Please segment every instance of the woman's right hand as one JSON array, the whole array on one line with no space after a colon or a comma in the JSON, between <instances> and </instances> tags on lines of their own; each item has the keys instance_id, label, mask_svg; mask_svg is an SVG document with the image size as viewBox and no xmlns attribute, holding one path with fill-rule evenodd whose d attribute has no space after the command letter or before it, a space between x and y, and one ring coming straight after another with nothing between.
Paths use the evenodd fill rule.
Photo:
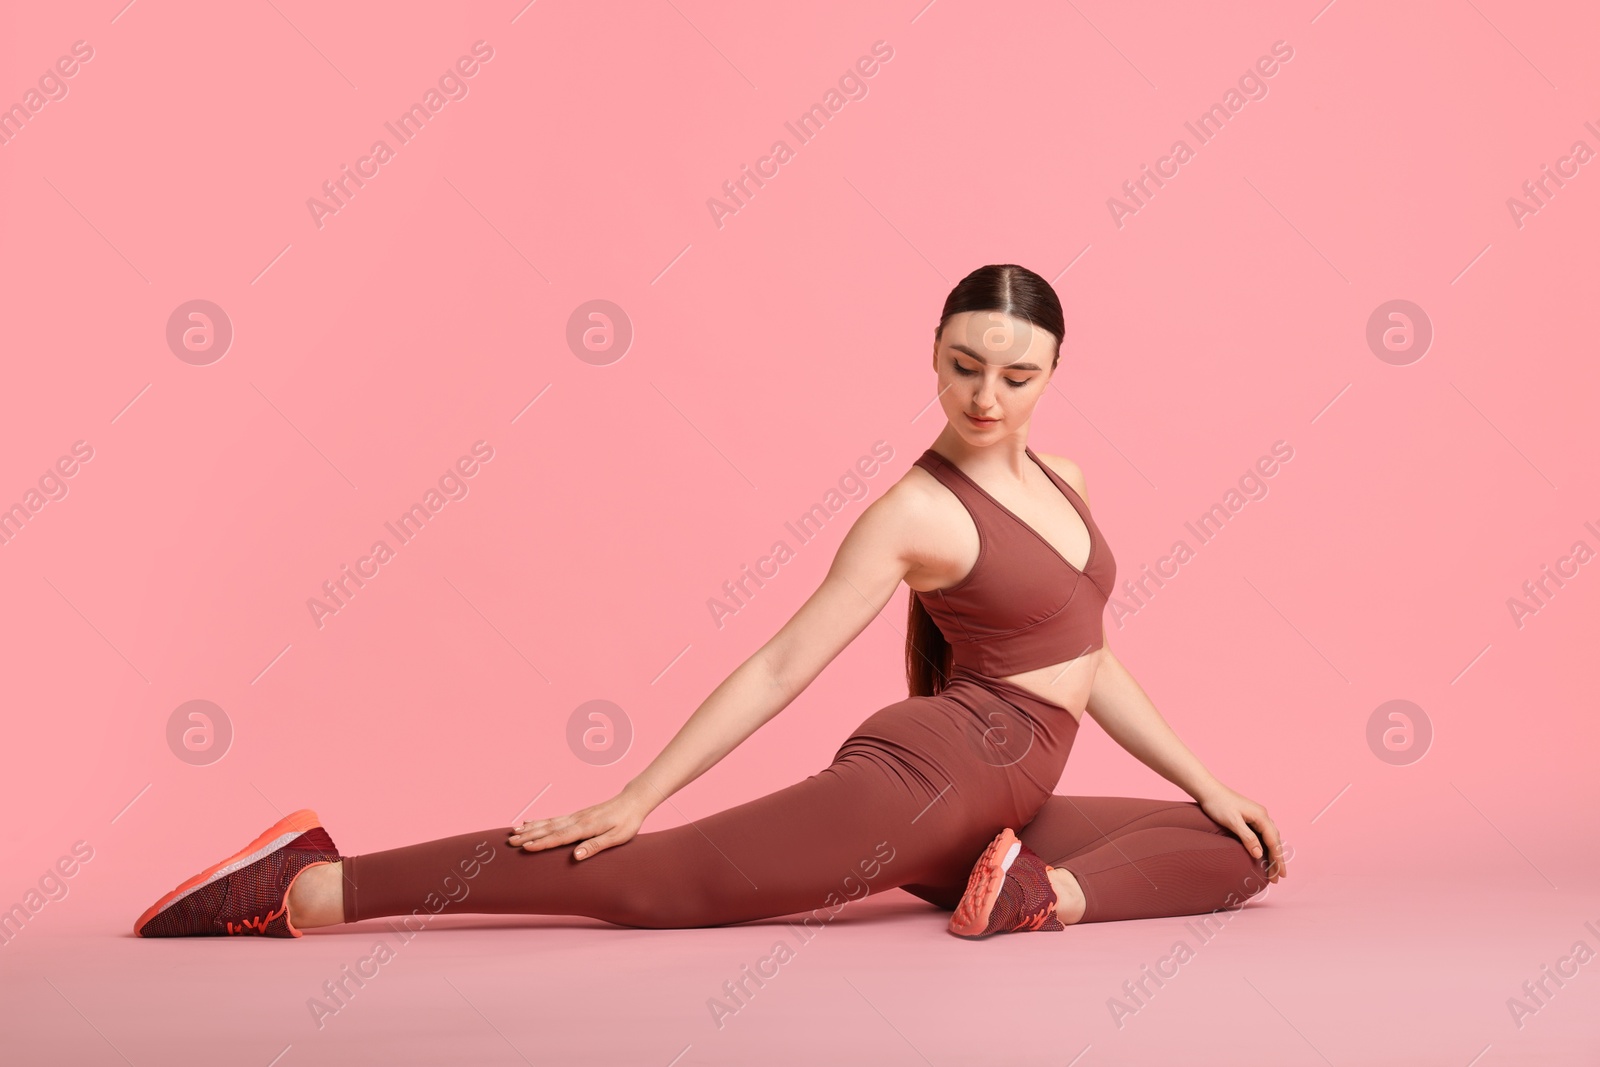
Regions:
<instances>
[{"instance_id":1,"label":"woman's right hand","mask_svg":"<svg viewBox=\"0 0 1600 1067\"><path fill-rule=\"evenodd\" d=\"M512 828L508 843L528 851L538 851L579 842L579 846L574 852L574 859L584 860L607 848L624 843L634 836L651 809L630 793L624 792L608 800L564 816L526 821Z\"/></svg>"},{"instance_id":2,"label":"woman's right hand","mask_svg":"<svg viewBox=\"0 0 1600 1067\"><path fill-rule=\"evenodd\" d=\"M1202 811L1217 824L1232 832L1256 860L1262 861L1269 881L1274 883L1287 876L1286 862L1287 858L1278 829L1263 806L1217 781L1210 790L1204 792L1197 798Z\"/></svg>"}]
</instances>

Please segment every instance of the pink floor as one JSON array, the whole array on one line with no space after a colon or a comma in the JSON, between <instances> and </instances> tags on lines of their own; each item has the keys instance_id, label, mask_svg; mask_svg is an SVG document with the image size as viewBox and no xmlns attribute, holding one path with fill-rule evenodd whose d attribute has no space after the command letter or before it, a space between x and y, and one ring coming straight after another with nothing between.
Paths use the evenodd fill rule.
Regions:
<instances>
[{"instance_id":1,"label":"pink floor","mask_svg":"<svg viewBox=\"0 0 1600 1067\"><path fill-rule=\"evenodd\" d=\"M382 920L309 933L299 941L250 938L144 942L129 936L120 917L42 912L0 952L7 1063L308 1065L317 1064L921 1064L1452 1065L1595 1064L1600 1057L1600 964L1562 961L1579 941L1600 946L1600 886L1563 885L1558 891L1509 864L1467 884L1455 876L1430 885L1321 871L1304 858L1292 876L1203 936L1185 919L1144 920L966 942L945 933L943 913L897 890L851 904L807 941L783 920L710 930L639 931L545 917L439 916L407 942ZM1571 974L1518 1027L1506 1003L1547 966ZM362 965L371 977L319 1024L309 1005L328 981ZM747 967L771 973L740 1006L723 992ZM1170 974L1139 1005L1122 988L1150 972ZM789 946L780 963L760 964L781 940ZM361 965L385 941L389 959ZM714 997L733 1009L713 1018ZM1114 999L1133 1009L1113 1018Z\"/></svg>"}]
</instances>

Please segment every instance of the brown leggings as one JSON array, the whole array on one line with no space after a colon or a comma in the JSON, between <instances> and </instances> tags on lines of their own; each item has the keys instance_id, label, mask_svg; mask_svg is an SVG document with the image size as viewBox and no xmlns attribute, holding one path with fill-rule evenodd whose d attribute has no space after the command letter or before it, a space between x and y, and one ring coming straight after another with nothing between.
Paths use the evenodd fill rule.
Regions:
<instances>
[{"instance_id":1,"label":"brown leggings","mask_svg":"<svg viewBox=\"0 0 1600 1067\"><path fill-rule=\"evenodd\" d=\"M873 714L841 745L829 767L773 793L670 829L646 832L583 861L572 859L573 844L530 853L507 843L509 825L343 859L345 923L394 914L423 920L441 912L588 916L621 926L649 928L706 927L809 912L812 920L826 921L853 899L898 887L947 910L955 908L979 853L1003 827L1012 827L1046 862L1072 872L1087 898L1083 922L1192 914L1236 905L1266 886L1265 872L1237 838L1209 819L1193 802L1053 795L1078 728L1070 713L1016 685L959 670L940 695L908 697Z\"/></svg>"}]
</instances>

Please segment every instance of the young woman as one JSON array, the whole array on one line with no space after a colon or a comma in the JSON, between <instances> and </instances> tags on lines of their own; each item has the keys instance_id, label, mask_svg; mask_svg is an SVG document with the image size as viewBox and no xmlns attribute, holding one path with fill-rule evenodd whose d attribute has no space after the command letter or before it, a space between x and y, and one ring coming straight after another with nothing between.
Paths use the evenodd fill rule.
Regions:
<instances>
[{"instance_id":1,"label":"young woman","mask_svg":"<svg viewBox=\"0 0 1600 1067\"><path fill-rule=\"evenodd\" d=\"M251 934L297 938L305 930L382 916L455 912L583 915L630 927L698 927L841 908L848 900L897 886L952 912L950 930L968 938L1015 930L1059 930L1072 923L1196 913L1238 904L1287 872L1280 837L1265 809L1219 782L1181 742L1104 640L1102 615L1116 575L1111 551L1090 515L1082 472L1068 459L1036 454L1026 444L1033 412L1059 361L1064 316L1053 288L1030 270L1006 263L978 268L950 291L935 333L932 356L947 425L904 477L862 512L844 539L823 583L782 628L711 693L657 757L616 796L576 812L357 856L341 856L313 811L301 809L159 899L135 923L139 937ZM649 813L784 709L879 613L902 581L912 590L906 648L910 696L873 713L843 742L827 768L776 792L672 829L637 833ZM1052 795L1085 711L1133 755L1196 798L1189 802Z\"/></svg>"}]
</instances>

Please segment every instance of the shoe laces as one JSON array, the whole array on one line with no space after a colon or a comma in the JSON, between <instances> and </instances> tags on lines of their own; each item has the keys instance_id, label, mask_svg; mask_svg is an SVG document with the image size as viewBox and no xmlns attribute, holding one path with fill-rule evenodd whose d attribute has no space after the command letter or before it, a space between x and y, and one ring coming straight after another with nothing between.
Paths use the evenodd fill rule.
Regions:
<instances>
[{"instance_id":1,"label":"shoe laces","mask_svg":"<svg viewBox=\"0 0 1600 1067\"><path fill-rule=\"evenodd\" d=\"M257 916L244 919L236 926L232 920L226 921L226 932L231 935L248 933L252 930L259 933L264 933L269 923L286 912L287 908L287 901L284 905L273 911L269 911L265 916Z\"/></svg>"}]
</instances>

